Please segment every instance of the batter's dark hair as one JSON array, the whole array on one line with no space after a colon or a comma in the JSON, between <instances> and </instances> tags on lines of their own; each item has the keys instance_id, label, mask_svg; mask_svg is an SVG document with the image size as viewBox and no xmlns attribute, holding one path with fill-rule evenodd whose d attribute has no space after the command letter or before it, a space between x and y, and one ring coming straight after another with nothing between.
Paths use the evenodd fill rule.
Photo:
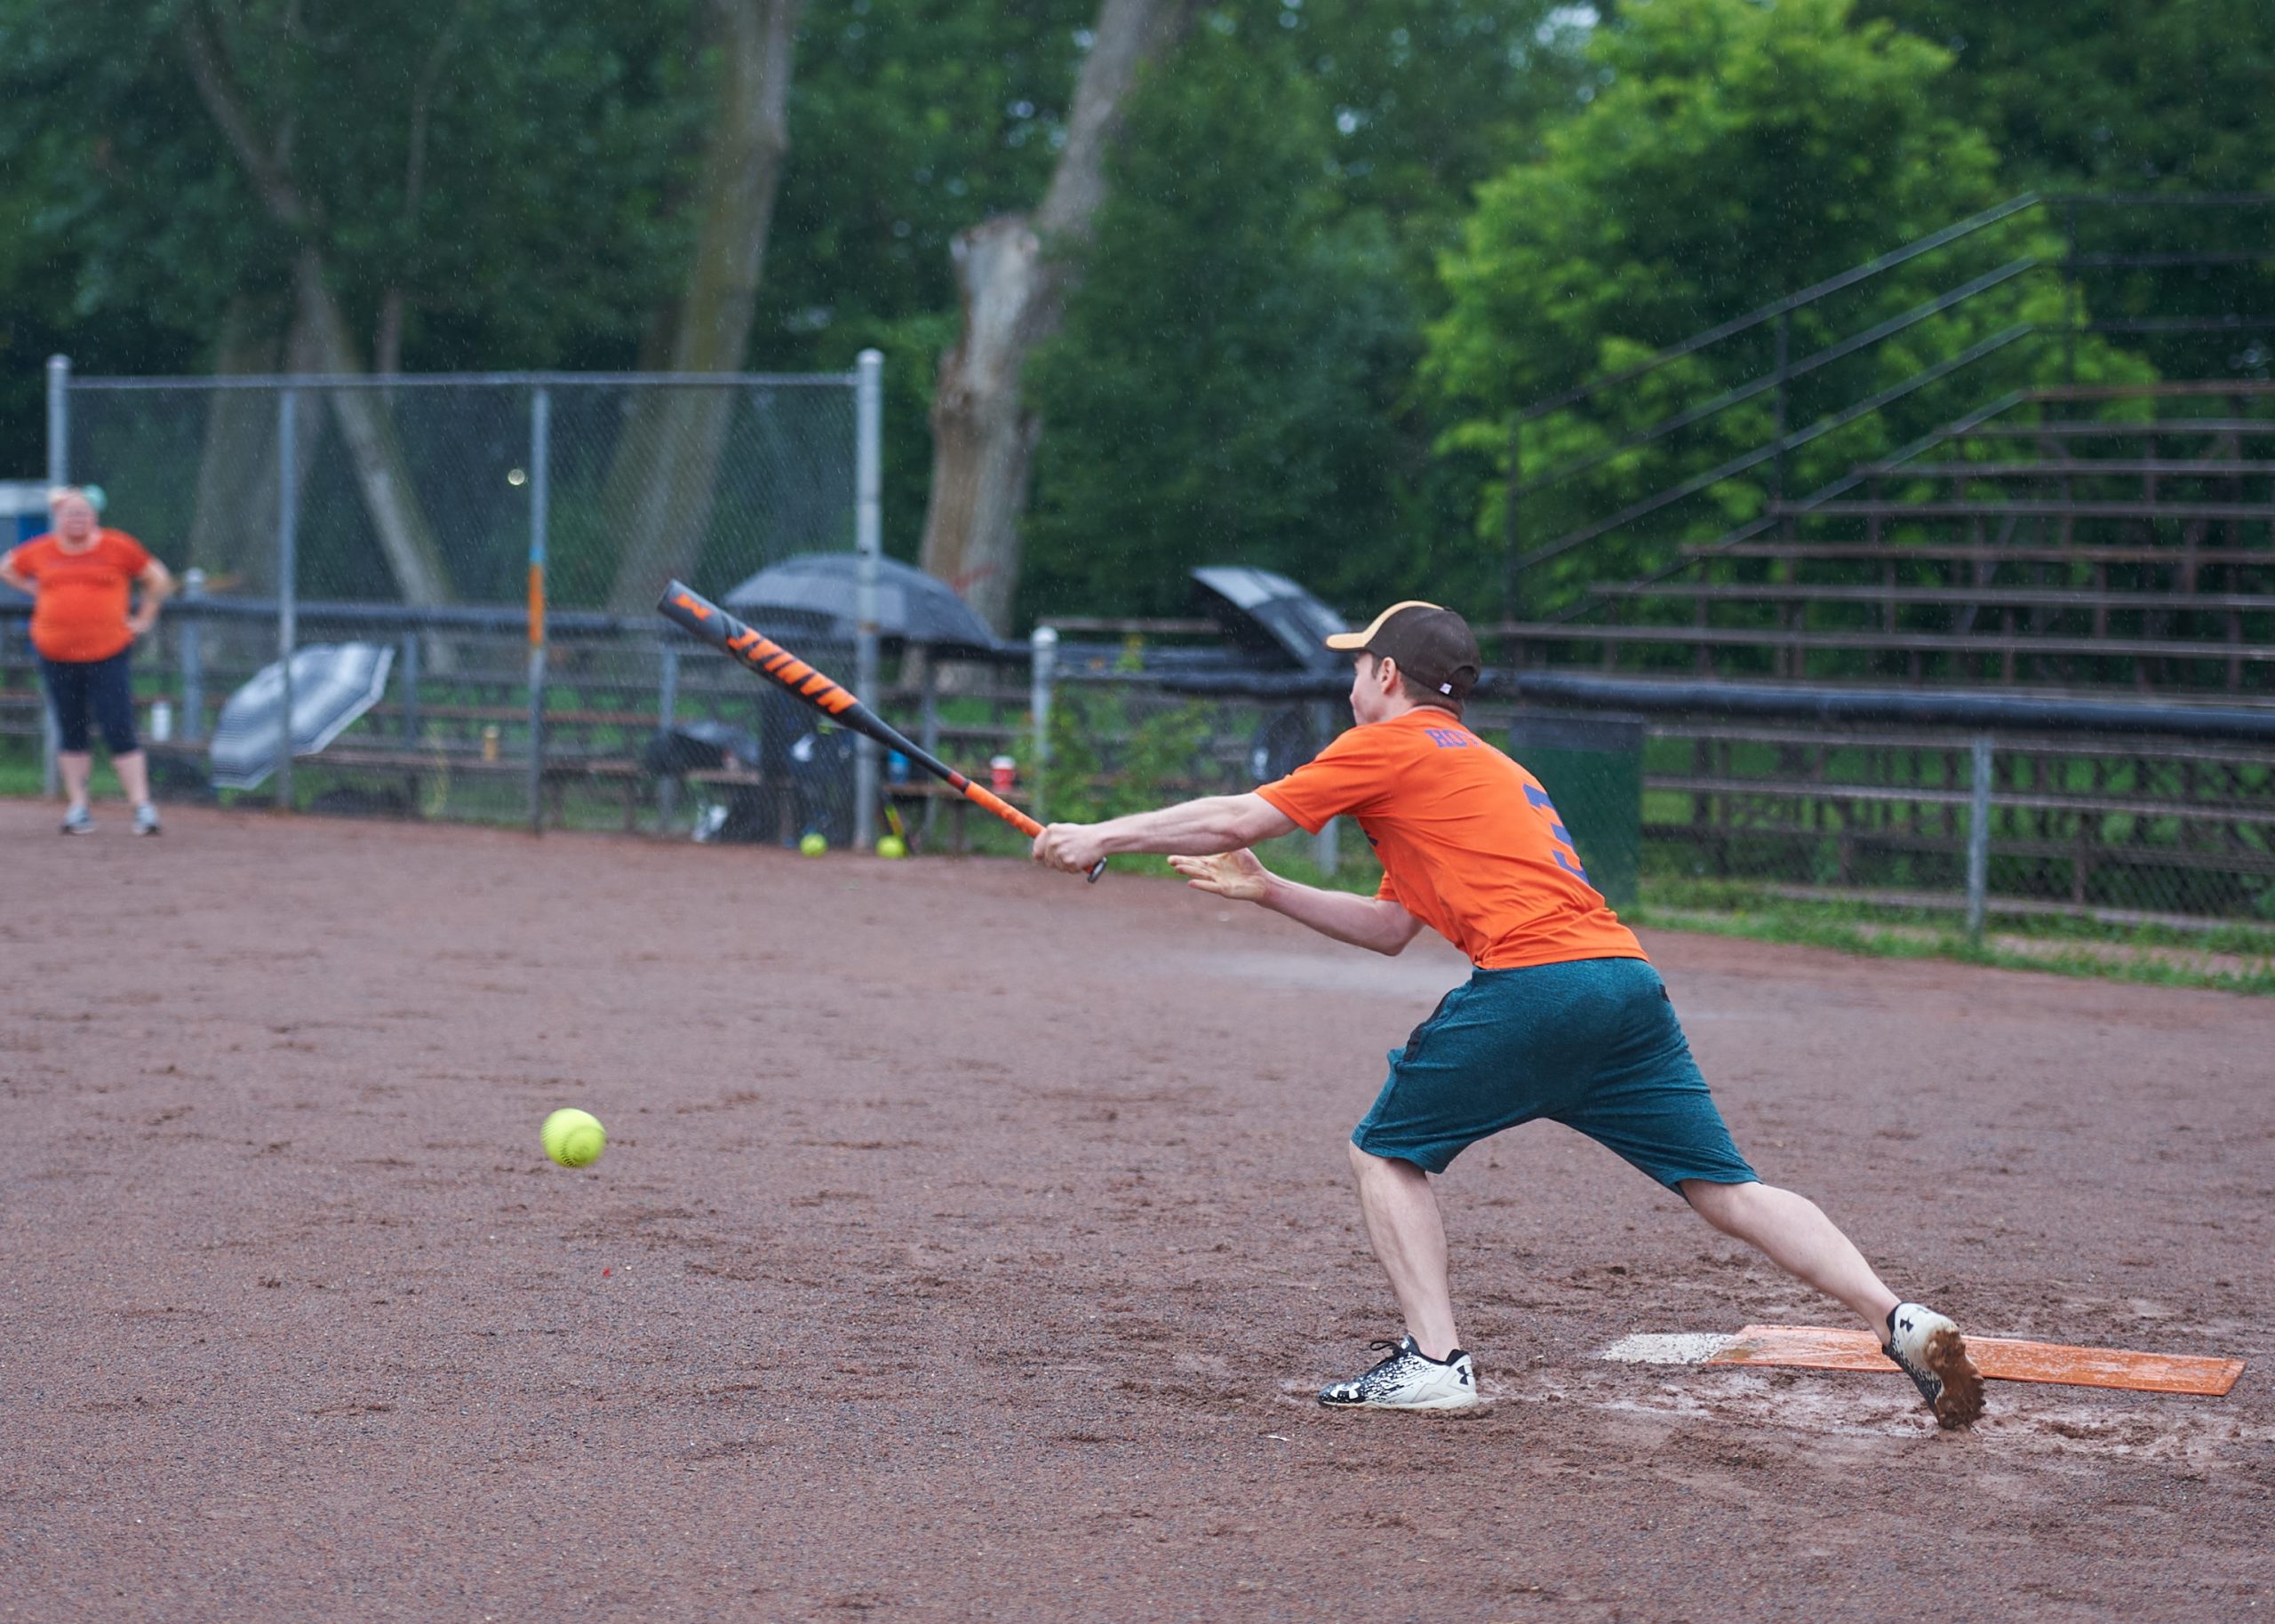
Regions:
<instances>
[{"instance_id":1,"label":"batter's dark hair","mask_svg":"<svg viewBox=\"0 0 2275 1624\"><path fill-rule=\"evenodd\" d=\"M1405 697L1413 704L1433 706L1448 711L1458 720L1463 716L1463 702L1409 677L1401 668L1399 673L1399 685ZM1371 650L1363 650L1365 657L1378 664L1385 657L1377 655Z\"/></svg>"}]
</instances>

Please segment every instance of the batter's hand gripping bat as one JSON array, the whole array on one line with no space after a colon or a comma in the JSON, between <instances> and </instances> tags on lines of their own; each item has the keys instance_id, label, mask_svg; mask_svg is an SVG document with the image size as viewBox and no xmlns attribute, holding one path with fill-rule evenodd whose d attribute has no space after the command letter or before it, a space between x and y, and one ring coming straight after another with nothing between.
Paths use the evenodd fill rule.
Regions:
<instances>
[{"instance_id":1,"label":"batter's hand gripping bat","mask_svg":"<svg viewBox=\"0 0 2275 1624\"><path fill-rule=\"evenodd\" d=\"M1042 824L986 788L968 779L882 720L850 691L682 583L673 580L657 606L665 617L713 645L840 724L865 735L942 780L966 798L1033 839L1043 832ZM1106 865L1101 858L1087 876L1093 884Z\"/></svg>"}]
</instances>

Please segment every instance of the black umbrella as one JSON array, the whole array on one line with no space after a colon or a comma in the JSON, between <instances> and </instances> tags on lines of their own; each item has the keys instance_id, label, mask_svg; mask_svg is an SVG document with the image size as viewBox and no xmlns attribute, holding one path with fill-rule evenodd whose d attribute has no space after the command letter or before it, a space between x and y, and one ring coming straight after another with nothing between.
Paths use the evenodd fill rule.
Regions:
<instances>
[{"instance_id":1,"label":"black umbrella","mask_svg":"<svg viewBox=\"0 0 2275 1624\"><path fill-rule=\"evenodd\" d=\"M851 642L856 633L857 553L834 553L798 555L749 577L722 597L724 607L765 625L792 620L812 626L825 641ZM884 638L929 645L945 654L994 652L996 642L986 624L947 585L909 565L890 559L878 560L878 625Z\"/></svg>"},{"instance_id":2,"label":"black umbrella","mask_svg":"<svg viewBox=\"0 0 2275 1624\"><path fill-rule=\"evenodd\" d=\"M1323 639L1348 630L1341 617L1313 595L1287 577L1267 570L1244 567L1201 567L1191 570L1197 603L1236 646L1253 651L1281 656L1302 670L1324 673L1344 669L1348 657L1325 648Z\"/></svg>"}]
</instances>

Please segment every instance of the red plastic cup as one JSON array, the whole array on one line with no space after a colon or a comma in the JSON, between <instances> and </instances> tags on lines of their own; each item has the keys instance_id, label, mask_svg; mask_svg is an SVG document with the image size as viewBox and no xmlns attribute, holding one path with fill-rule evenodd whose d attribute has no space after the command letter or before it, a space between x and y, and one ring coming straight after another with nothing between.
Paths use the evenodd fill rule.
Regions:
<instances>
[{"instance_id":1,"label":"red plastic cup","mask_svg":"<svg viewBox=\"0 0 2275 1624\"><path fill-rule=\"evenodd\" d=\"M990 760L991 789L999 795L1010 792L1015 786L1017 766L1014 759L1007 755L996 755Z\"/></svg>"}]
</instances>

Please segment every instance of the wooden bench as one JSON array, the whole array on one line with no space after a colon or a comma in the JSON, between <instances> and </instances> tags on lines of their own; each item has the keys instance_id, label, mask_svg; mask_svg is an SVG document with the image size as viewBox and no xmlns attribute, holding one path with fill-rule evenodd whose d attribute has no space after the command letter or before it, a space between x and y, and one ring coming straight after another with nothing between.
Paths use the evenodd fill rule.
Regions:
<instances>
[{"instance_id":1,"label":"wooden bench","mask_svg":"<svg viewBox=\"0 0 2275 1624\"><path fill-rule=\"evenodd\" d=\"M949 852L956 856L966 856L970 849L969 821L974 804L944 782L927 776L899 783L882 783L882 794L897 808L946 808L950 827ZM760 792L772 788L778 792L775 800L778 838L786 845L798 837L798 804L794 785L753 769L698 769L680 776L690 785L719 790ZM1018 806L1027 800L1026 792L1016 790L1002 798Z\"/></svg>"},{"instance_id":2,"label":"wooden bench","mask_svg":"<svg viewBox=\"0 0 2275 1624\"><path fill-rule=\"evenodd\" d=\"M2275 568L2275 548L2153 546L2079 544L2072 546L1992 544L1912 544L1822 541L1750 541L1728 544L1685 544L1680 551L1691 559L1728 558L1882 562L1908 561L1960 563L2107 563Z\"/></svg>"},{"instance_id":3,"label":"wooden bench","mask_svg":"<svg viewBox=\"0 0 2275 1624\"><path fill-rule=\"evenodd\" d=\"M1885 603L1936 607L2113 609L2156 612L2219 611L2263 611L2275 609L2275 594L2137 592L2112 592L2066 587L1919 586L1915 585L1789 583L1750 584L1597 584L1589 589L1592 594L1608 599L1664 599L1752 602Z\"/></svg>"},{"instance_id":4,"label":"wooden bench","mask_svg":"<svg viewBox=\"0 0 2275 1624\"><path fill-rule=\"evenodd\" d=\"M968 819L974 804L946 783L928 776L884 785L884 792L890 801L932 808L946 807L950 823L950 854L961 856L968 854L970 848ZM1028 792L1017 788L1002 793L1002 799L1024 809L1030 798Z\"/></svg>"},{"instance_id":5,"label":"wooden bench","mask_svg":"<svg viewBox=\"0 0 2275 1624\"><path fill-rule=\"evenodd\" d=\"M1835 500L1772 506L1773 516L1797 520L1816 518L1864 518L1895 522L2037 516L2054 519L2176 520L2192 518L2264 521L2275 519L2275 503L2264 502L2063 500L2056 498L2025 501L1986 498L1978 501L1909 503L1892 500Z\"/></svg>"},{"instance_id":6,"label":"wooden bench","mask_svg":"<svg viewBox=\"0 0 2275 1624\"><path fill-rule=\"evenodd\" d=\"M1668 774L1645 776L1644 790L1717 797L1748 796L1856 803L1912 803L1924 806L1964 807L1972 803L1972 791L1968 788L1854 784L1807 779L1777 779L1719 776ZM2232 824L2275 827L2275 804L2209 800L2184 801L2164 798L2127 798L1996 788L1992 795L1994 808Z\"/></svg>"},{"instance_id":7,"label":"wooden bench","mask_svg":"<svg viewBox=\"0 0 2275 1624\"><path fill-rule=\"evenodd\" d=\"M1864 465L1851 472L1872 480L2071 479L2084 477L2162 478L2168 477L2235 477L2275 474L2275 461L2215 458L2201 459L2107 458L2083 459L1887 463Z\"/></svg>"},{"instance_id":8,"label":"wooden bench","mask_svg":"<svg viewBox=\"0 0 2275 1624\"><path fill-rule=\"evenodd\" d=\"M1953 653L1998 655L2151 657L2259 664L2275 662L2275 645L2155 639L2100 639L2068 636L1994 636L1872 631L1824 632L1674 625L1649 626L1562 625L1547 623L1505 623L1480 628L1483 635L1513 641L1756 647L1792 650L1841 649L1876 652Z\"/></svg>"},{"instance_id":9,"label":"wooden bench","mask_svg":"<svg viewBox=\"0 0 2275 1624\"><path fill-rule=\"evenodd\" d=\"M2070 440L2107 438L2154 438L2220 434L2275 434L2275 418L2168 418L2141 422L2060 422L2034 425L1984 425L1958 430L1952 436L1953 444L1973 439L2027 440Z\"/></svg>"},{"instance_id":10,"label":"wooden bench","mask_svg":"<svg viewBox=\"0 0 2275 1624\"><path fill-rule=\"evenodd\" d=\"M311 771L369 773L401 781L404 803L417 808L427 780L459 777L493 782L526 782L530 768L525 759L486 760L475 750L406 750L371 746L336 744L315 754L295 757L295 773ZM640 762L622 756L547 755L539 773L540 791L552 825L561 826L566 790L579 781L609 784L622 791L623 826L627 832L636 828L640 785L647 776ZM207 741L146 742L145 750L157 760L196 766L202 776L206 769Z\"/></svg>"}]
</instances>

